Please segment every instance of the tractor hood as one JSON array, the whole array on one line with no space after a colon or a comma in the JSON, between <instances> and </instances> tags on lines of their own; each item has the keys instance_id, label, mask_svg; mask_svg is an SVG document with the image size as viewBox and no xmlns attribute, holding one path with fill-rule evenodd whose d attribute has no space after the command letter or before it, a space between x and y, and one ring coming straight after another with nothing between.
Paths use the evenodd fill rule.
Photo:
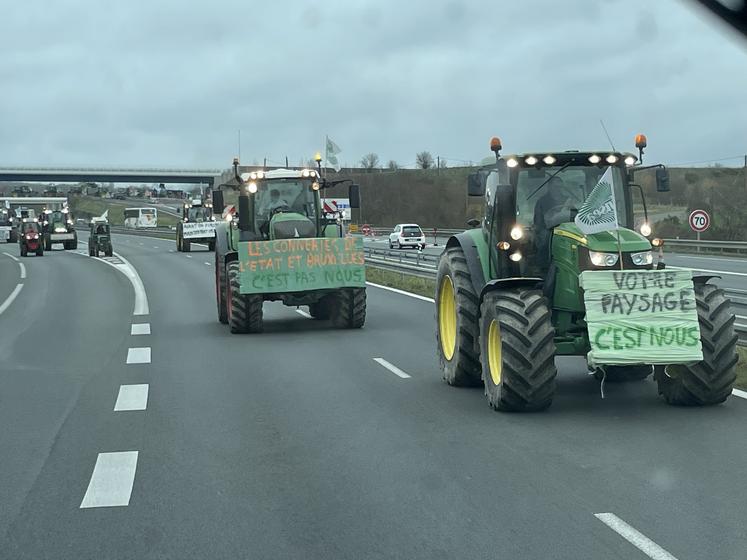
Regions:
<instances>
[{"instance_id":1,"label":"tractor hood","mask_svg":"<svg viewBox=\"0 0 747 560\"><path fill-rule=\"evenodd\" d=\"M270 239L307 238L315 237L316 231L315 224L305 216L301 214L292 212L277 213L271 218L270 225Z\"/></svg>"},{"instance_id":2,"label":"tractor hood","mask_svg":"<svg viewBox=\"0 0 747 560\"><path fill-rule=\"evenodd\" d=\"M619 235L621 252L636 252L650 250L652 245L647 238L633 230L622 228L618 230L586 235L582 233L575 223L571 222L561 224L554 229L555 234L570 238L577 241L591 251L604 252L618 252L618 233Z\"/></svg>"}]
</instances>

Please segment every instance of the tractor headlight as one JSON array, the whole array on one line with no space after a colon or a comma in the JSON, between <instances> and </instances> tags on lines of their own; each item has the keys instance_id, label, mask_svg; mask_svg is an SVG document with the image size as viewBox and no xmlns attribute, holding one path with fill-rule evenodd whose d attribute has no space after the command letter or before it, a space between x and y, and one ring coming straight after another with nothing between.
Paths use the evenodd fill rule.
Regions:
<instances>
[{"instance_id":1,"label":"tractor headlight","mask_svg":"<svg viewBox=\"0 0 747 560\"><path fill-rule=\"evenodd\" d=\"M518 160L514 158L509 158L507 161L507 166L510 168L514 168L518 166L519 164Z\"/></svg>"},{"instance_id":2,"label":"tractor headlight","mask_svg":"<svg viewBox=\"0 0 747 560\"><path fill-rule=\"evenodd\" d=\"M653 255L651 250L631 254L633 264L637 266L642 266L649 265L653 263Z\"/></svg>"},{"instance_id":3,"label":"tractor headlight","mask_svg":"<svg viewBox=\"0 0 747 560\"><path fill-rule=\"evenodd\" d=\"M253 194L257 192L257 186L256 182L251 181L253 182L248 183L247 188L248 192Z\"/></svg>"},{"instance_id":4,"label":"tractor headlight","mask_svg":"<svg viewBox=\"0 0 747 560\"><path fill-rule=\"evenodd\" d=\"M520 225L516 225L510 229L510 237L514 240L520 240L523 236L523 229Z\"/></svg>"},{"instance_id":5,"label":"tractor headlight","mask_svg":"<svg viewBox=\"0 0 747 560\"><path fill-rule=\"evenodd\" d=\"M613 266L617 263L619 259L619 255L616 253L609 253L590 251L589 253L592 264L597 267L609 267Z\"/></svg>"},{"instance_id":6,"label":"tractor headlight","mask_svg":"<svg viewBox=\"0 0 747 560\"><path fill-rule=\"evenodd\" d=\"M519 262L522 258L522 254L518 251L514 252L509 255L509 259L514 262Z\"/></svg>"},{"instance_id":7,"label":"tractor headlight","mask_svg":"<svg viewBox=\"0 0 747 560\"><path fill-rule=\"evenodd\" d=\"M644 222L640 227L640 232L643 236L647 237L651 235L652 231L652 229L650 225L646 222Z\"/></svg>"},{"instance_id":8,"label":"tractor headlight","mask_svg":"<svg viewBox=\"0 0 747 560\"><path fill-rule=\"evenodd\" d=\"M59 227L55 227L55 232L58 233L64 233L67 231L65 227L63 227L57 226Z\"/></svg>"}]
</instances>

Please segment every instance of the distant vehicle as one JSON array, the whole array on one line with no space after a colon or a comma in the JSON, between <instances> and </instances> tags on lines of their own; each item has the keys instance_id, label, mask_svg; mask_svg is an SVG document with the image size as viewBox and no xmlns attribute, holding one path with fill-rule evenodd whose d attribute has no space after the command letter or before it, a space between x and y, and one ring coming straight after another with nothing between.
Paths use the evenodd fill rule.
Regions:
<instances>
[{"instance_id":1,"label":"distant vehicle","mask_svg":"<svg viewBox=\"0 0 747 560\"><path fill-rule=\"evenodd\" d=\"M126 200L126 195L122 193L116 193L113 195L113 199L118 200Z\"/></svg>"},{"instance_id":2,"label":"distant vehicle","mask_svg":"<svg viewBox=\"0 0 747 560\"><path fill-rule=\"evenodd\" d=\"M89 256L94 256L98 257L99 252L104 252L105 256L112 256L113 252L110 233L110 227L108 223L94 219L90 225L90 233L88 243Z\"/></svg>"},{"instance_id":3,"label":"distant vehicle","mask_svg":"<svg viewBox=\"0 0 747 560\"><path fill-rule=\"evenodd\" d=\"M27 219L22 222L18 236L18 240L20 252L20 256L26 257L29 251L34 252L38 256L43 256L43 235L39 224L35 221L29 221Z\"/></svg>"},{"instance_id":4,"label":"distant vehicle","mask_svg":"<svg viewBox=\"0 0 747 560\"><path fill-rule=\"evenodd\" d=\"M124 227L135 229L148 228L153 228L157 227L157 209L153 208L126 208L124 211Z\"/></svg>"},{"instance_id":5,"label":"distant vehicle","mask_svg":"<svg viewBox=\"0 0 747 560\"><path fill-rule=\"evenodd\" d=\"M50 251L54 243L62 243L65 250L73 250L77 248L77 235L74 225L74 221L67 207L60 210L45 210L40 220L42 225L42 231L44 235L44 239L45 249Z\"/></svg>"},{"instance_id":6,"label":"distant vehicle","mask_svg":"<svg viewBox=\"0 0 747 560\"><path fill-rule=\"evenodd\" d=\"M13 231L13 226L11 218L11 214L7 208L0 208L0 241L4 241L8 243L14 242L15 240L12 235Z\"/></svg>"},{"instance_id":7,"label":"distant vehicle","mask_svg":"<svg viewBox=\"0 0 747 560\"><path fill-rule=\"evenodd\" d=\"M424 249L426 245L425 235L419 225L415 224L397 224L389 237L389 249L396 248L400 249L409 246L413 248L417 248Z\"/></svg>"},{"instance_id":8,"label":"distant vehicle","mask_svg":"<svg viewBox=\"0 0 747 560\"><path fill-rule=\"evenodd\" d=\"M215 238L216 224L211 202L195 197L183 205L182 212L182 221L177 224L176 237L176 245L177 251L184 252L190 252L192 243L206 244L211 252L215 247Z\"/></svg>"}]
</instances>

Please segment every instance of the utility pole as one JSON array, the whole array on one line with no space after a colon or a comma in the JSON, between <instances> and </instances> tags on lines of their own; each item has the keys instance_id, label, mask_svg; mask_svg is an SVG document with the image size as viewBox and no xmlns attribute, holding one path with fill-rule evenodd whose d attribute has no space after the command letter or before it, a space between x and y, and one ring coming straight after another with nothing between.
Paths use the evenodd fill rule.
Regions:
<instances>
[{"instance_id":1,"label":"utility pole","mask_svg":"<svg viewBox=\"0 0 747 560\"><path fill-rule=\"evenodd\" d=\"M440 156L437 156L437 174L440 174L440 168L441 170L440 161Z\"/></svg>"},{"instance_id":2,"label":"utility pole","mask_svg":"<svg viewBox=\"0 0 747 560\"><path fill-rule=\"evenodd\" d=\"M238 153L239 161L241 161L241 132L239 128L238 133Z\"/></svg>"}]
</instances>

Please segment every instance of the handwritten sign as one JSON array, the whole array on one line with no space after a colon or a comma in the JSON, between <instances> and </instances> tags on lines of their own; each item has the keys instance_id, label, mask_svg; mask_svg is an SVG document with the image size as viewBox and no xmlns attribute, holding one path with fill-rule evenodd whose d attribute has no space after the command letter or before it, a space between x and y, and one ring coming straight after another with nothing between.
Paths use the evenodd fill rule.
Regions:
<instances>
[{"instance_id":1,"label":"handwritten sign","mask_svg":"<svg viewBox=\"0 0 747 560\"><path fill-rule=\"evenodd\" d=\"M365 268L363 250L363 242L361 238L345 237L347 238L297 238L266 241L239 242L240 290L241 294L292 292L350 287L365 287Z\"/></svg>"},{"instance_id":2,"label":"handwritten sign","mask_svg":"<svg viewBox=\"0 0 747 560\"><path fill-rule=\"evenodd\" d=\"M183 236L185 239L198 238L204 238L215 237L216 222L212 221L198 223L196 222L182 223L183 231Z\"/></svg>"},{"instance_id":3,"label":"handwritten sign","mask_svg":"<svg viewBox=\"0 0 747 560\"><path fill-rule=\"evenodd\" d=\"M591 364L671 364L701 361L703 359L697 311L691 271L626 270L622 271L583 271L580 276L580 283L584 290L584 298L591 350L588 357Z\"/></svg>"}]
</instances>

